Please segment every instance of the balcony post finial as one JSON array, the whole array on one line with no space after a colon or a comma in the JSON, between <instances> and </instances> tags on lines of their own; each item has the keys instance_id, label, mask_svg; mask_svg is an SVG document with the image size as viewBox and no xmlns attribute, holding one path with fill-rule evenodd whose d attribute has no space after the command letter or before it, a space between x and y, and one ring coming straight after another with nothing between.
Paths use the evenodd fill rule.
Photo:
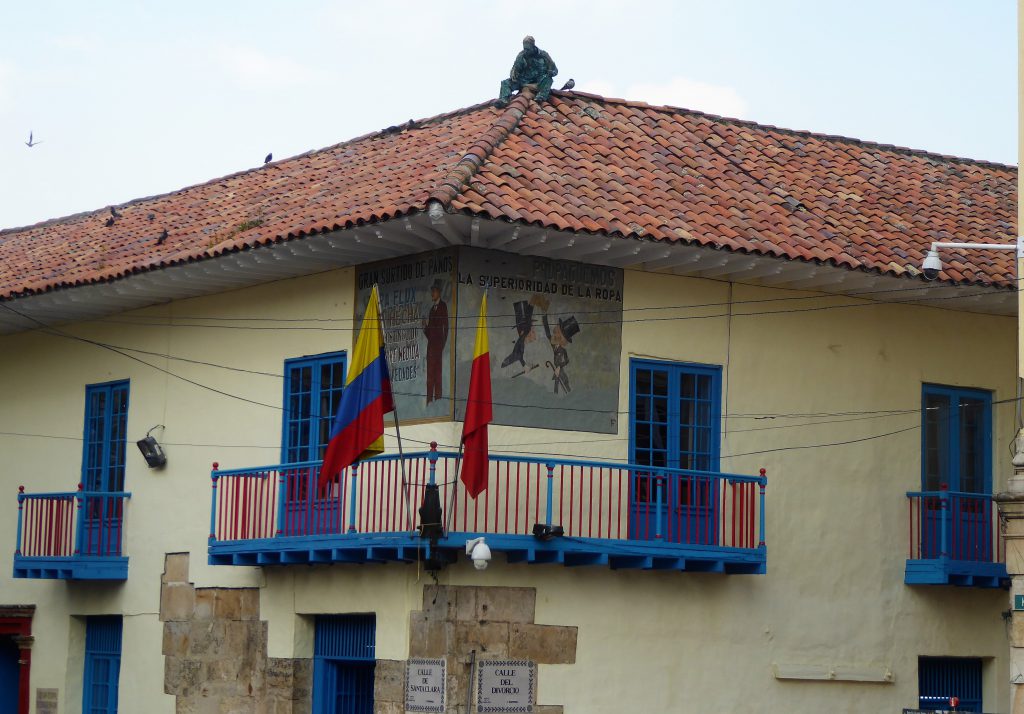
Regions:
<instances>
[{"instance_id":1,"label":"balcony post finial","mask_svg":"<svg viewBox=\"0 0 1024 714\"><path fill-rule=\"evenodd\" d=\"M766 481L766 468L761 468L759 472L760 476L759 487L759 542L758 547L762 548L765 547L765 503Z\"/></svg>"},{"instance_id":2,"label":"balcony post finial","mask_svg":"<svg viewBox=\"0 0 1024 714\"><path fill-rule=\"evenodd\" d=\"M437 442L433 440L430 444L430 450L428 458L429 464L429 485L434 486L436 483L436 466L438 458L437 447Z\"/></svg>"}]
</instances>

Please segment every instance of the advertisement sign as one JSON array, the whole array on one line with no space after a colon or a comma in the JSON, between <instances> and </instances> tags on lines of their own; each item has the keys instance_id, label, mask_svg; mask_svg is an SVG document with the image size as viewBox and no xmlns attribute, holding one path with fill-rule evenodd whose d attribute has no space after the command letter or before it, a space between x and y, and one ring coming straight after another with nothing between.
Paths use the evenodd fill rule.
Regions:
<instances>
[{"instance_id":1,"label":"advertisement sign","mask_svg":"<svg viewBox=\"0 0 1024 714\"><path fill-rule=\"evenodd\" d=\"M450 250L433 252L359 267L356 280L355 325L360 326L373 285L378 286L391 382L399 417L403 424L448 420L453 418L454 352L456 315L455 284L456 253Z\"/></svg>"},{"instance_id":2,"label":"advertisement sign","mask_svg":"<svg viewBox=\"0 0 1024 714\"><path fill-rule=\"evenodd\" d=\"M488 290L488 319L494 424L609 433L617 433L623 294L622 269L463 247L458 260L459 336L458 348L456 420L464 415L473 347L472 333L484 289Z\"/></svg>"},{"instance_id":3,"label":"advertisement sign","mask_svg":"<svg viewBox=\"0 0 1024 714\"><path fill-rule=\"evenodd\" d=\"M488 323L494 424L617 434L622 337L623 271L617 268L465 247L435 251L357 268L355 321L358 327L373 285L378 285L392 385L401 423L463 420L481 297L488 290Z\"/></svg>"}]
</instances>

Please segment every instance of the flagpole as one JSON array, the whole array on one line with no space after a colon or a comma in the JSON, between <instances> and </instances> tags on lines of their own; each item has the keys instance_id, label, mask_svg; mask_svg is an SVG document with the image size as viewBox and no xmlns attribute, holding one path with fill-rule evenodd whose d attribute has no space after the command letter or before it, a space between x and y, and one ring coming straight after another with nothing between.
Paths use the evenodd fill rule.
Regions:
<instances>
[{"instance_id":1,"label":"flagpole","mask_svg":"<svg viewBox=\"0 0 1024 714\"><path fill-rule=\"evenodd\" d=\"M446 515L444 531L445 536L449 532L451 520L453 514L459 481L460 472L464 443L461 437L460 438L454 477L451 494L449 501L449 507Z\"/></svg>"},{"instance_id":2,"label":"flagpole","mask_svg":"<svg viewBox=\"0 0 1024 714\"><path fill-rule=\"evenodd\" d=\"M411 509L411 503L409 495L409 486L407 478L404 454L400 432L397 400L393 395L392 400L393 407L392 411L398 447L404 500L406 504L407 518L411 531L415 530L414 522ZM386 333L384 329L382 310L378 309L378 327L381 331L382 340L385 345L385 364L387 359L387 354ZM378 306L379 304L379 286L375 283L372 289L378 293ZM390 384L390 368L388 371Z\"/></svg>"}]
</instances>

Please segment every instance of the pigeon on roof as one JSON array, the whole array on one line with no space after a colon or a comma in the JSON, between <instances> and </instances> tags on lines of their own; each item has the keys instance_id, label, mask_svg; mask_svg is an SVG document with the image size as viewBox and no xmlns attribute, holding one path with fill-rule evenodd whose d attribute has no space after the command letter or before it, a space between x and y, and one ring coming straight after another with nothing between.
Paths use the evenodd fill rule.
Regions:
<instances>
[{"instance_id":1,"label":"pigeon on roof","mask_svg":"<svg viewBox=\"0 0 1024 714\"><path fill-rule=\"evenodd\" d=\"M273 155L272 153L268 153L265 158L263 163L266 164L270 163L273 159Z\"/></svg>"}]
</instances>

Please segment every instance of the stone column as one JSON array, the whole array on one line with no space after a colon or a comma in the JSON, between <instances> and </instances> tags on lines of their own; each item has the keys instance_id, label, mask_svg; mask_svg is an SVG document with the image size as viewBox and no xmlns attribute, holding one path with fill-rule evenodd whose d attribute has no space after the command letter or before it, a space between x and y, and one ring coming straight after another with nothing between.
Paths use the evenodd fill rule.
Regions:
<instances>
[{"instance_id":1,"label":"stone column","mask_svg":"<svg viewBox=\"0 0 1024 714\"><path fill-rule=\"evenodd\" d=\"M998 506L1000 531L1004 540L1006 567L1011 580L1009 599L1011 623L1009 638L1010 710L1014 714L1024 714L1024 611L1015 611L1013 607L1014 595L1024 595L1024 451L1024 436L1019 435L1017 441L1017 454L1014 458L1014 475L1009 479L1007 491L995 495L995 500Z\"/></svg>"}]
</instances>

